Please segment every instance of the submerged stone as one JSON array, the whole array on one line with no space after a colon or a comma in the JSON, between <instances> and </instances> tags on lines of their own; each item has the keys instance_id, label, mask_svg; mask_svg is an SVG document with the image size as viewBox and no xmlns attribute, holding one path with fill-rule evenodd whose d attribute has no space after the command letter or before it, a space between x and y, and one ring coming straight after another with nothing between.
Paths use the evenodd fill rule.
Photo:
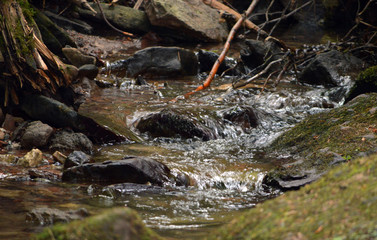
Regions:
<instances>
[{"instance_id":1,"label":"submerged stone","mask_svg":"<svg viewBox=\"0 0 377 240\"><path fill-rule=\"evenodd\" d=\"M68 224L58 224L52 227L47 228L41 233L33 237L34 240L60 239L73 240L91 239L112 240L130 240L151 239L156 240L163 239L150 229L146 227L142 220L135 211L129 208L115 208L105 211L98 215L79 221L74 221Z\"/></svg>"},{"instance_id":2,"label":"submerged stone","mask_svg":"<svg viewBox=\"0 0 377 240\"><path fill-rule=\"evenodd\" d=\"M85 152L89 154L91 154L93 150L93 144L91 140L85 135L81 133L76 133L68 131L59 131L53 135L51 139L49 149L52 150L57 151L55 150L62 151L70 151L77 150Z\"/></svg>"},{"instance_id":3,"label":"submerged stone","mask_svg":"<svg viewBox=\"0 0 377 240\"><path fill-rule=\"evenodd\" d=\"M149 183L159 185L169 181L170 173L170 169L164 164L149 158L141 157L127 157L126 159L115 161L107 161L100 163L88 163L66 169L63 173L62 181L85 182L119 183L135 183L144 184Z\"/></svg>"},{"instance_id":4,"label":"submerged stone","mask_svg":"<svg viewBox=\"0 0 377 240\"><path fill-rule=\"evenodd\" d=\"M254 111L251 107L243 106L238 106L231 109L223 114L223 118L231 122L236 125L240 126L243 130L244 131L248 131L248 129L257 127L259 123L258 117Z\"/></svg>"},{"instance_id":5,"label":"submerged stone","mask_svg":"<svg viewBox=\"0 0 377 240\"><path fill-rule=\"evenodd\" d=\"M43 207L39 207L39 208L32 209L31 211L26 214L26 221L31 222L33 222L40 225L47 225L56 224L54 223L62 222L66 223L71 221L81 219L88 216L89 215L86 209L79 209L75 211L69 210L71 211L63 211L58 209L52 208Z\"/></svg>"}]
</instances>

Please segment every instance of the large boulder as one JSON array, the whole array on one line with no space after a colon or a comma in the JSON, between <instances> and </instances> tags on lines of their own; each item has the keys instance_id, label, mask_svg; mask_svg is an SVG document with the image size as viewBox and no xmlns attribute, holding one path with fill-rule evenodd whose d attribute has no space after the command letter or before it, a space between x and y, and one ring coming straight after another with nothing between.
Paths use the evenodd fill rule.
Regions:
<instances>
[{"instance_id":1,"label":"large boulder","mask_svg":"<svg viewBox=\"0 0 377 240\"><path fill-rule=\"evenodd\" d=\"M217 137L215 131L209 128L200 122L194 119L176 113L169 109L165 109L159 112L150 114L138 120L136 127L141 133L147 132L153 137L173 137L192 138L196 137L205 140L216 139Z\"/></svg>"},{"instance_id":2,"label":"large boulder","mask_svg":"<svg viewBox=\"0 0 377 240\"><path fill-rule=\"evenodd\" d=\"M150 24L148 20L147 15L142 11L120 5L110 6L104 3L100 3L103 10L104 14L110 23L122 30L131 32L142 33L147 33L150 29ZM103 21L103 17L96 3L90 3L92 8L97 11L97 14L93 14L93 12L89 10L81 9L77 9L82 17L96 21Z\"/></svg>"},{"instance_id":3,"label":"large boulder","mask_svg":"<svg viewBox=\"0 0 377 240\"><path fill-rule=\"evenodd\" d=\"M77 240L87 239L116 240L128 240L151 239L158 240L163 239L150 229L146 227L142 220L135 211L129 208L120 208L122 207L112 209L95 216L79 221L74 221L68 224L63 225L63 224L56 225L52 227L47 228L41 233L33 237L32 239L37 240L64 239Z\"/></svg>"},{"instance_id":4,"label":"large boulder","mask_svg":"<svg viewBox=\"0 0 377 240\"><path fill-rule=\"evenodd\" d=\"M100 163L92 163L84 164L66 169L63 173L62 179L63 181L78 182L89 182L118 183L126 183L124 182L144 184L149 183L159 185L169 181L170 173L170 169L164 164L149 158L139 157L126 157L125 159L116 161L108 161Z\"/></svg>"},{"instance_id":5,"label":"large boulder","mask_svg":"<svg viewBox=\"0 0 377 240\"><path fill-rule=\"evenodd\" d=\"M48 125L43 123L40 121L34 121L30 123L29 123L26 128L24 133L21 138L21 147L29 149L35 147L43 147L47 144L50 137L53 133L53 128Z\"/></svg>"},{"instance_id":6,"label":"large boulder","mask_svg":"<svg viewBox=\"0 0 377 240\"><path fill-rule=\"evenodd\" d=\"M160 28L161 31L166 30L164 31L171 36L182 40L191 41L221 42L227 38L228 32L226 24L219 21L220 17L219 13L199 0L150 0L145 2L145 10L152 25Z\"/></svg>"},{"instance_id":7,"label":"large boulder","mask_svg":"<svg viewBox=\"0 0 377 240\"><path fill-rule=\"evenodd\" d=\"M131 77L135 77L139 75L154 76L175 76L196 75L198 72L198 61L195 53L189 50L177 47L151 47L138 51L130 58L125 61L123 67L127 68L127 75Z\"/></svg>"},{"instance_id":8,"label":"large boulder","mask_svg":"<svg viewBox=\"0 0 377 240\"><path fill-rule=\"evenodd\" d=\"M82 115L73 110L63 103L47 97L39 95L25 95L20 100L19 108L31 119L38 119L56 128L63 128L68 127L76 131L83 132L96 143L115 142L125 141L127 138L112 131L107 127L102 126L90 118Z\"/></svg>"},{"instance_id":9,"label":"large boulder","mask_svg":"<svg viewBox=\"0 0 377 240\"><path fill-rule=\"evenodd\" d=\"M331 50L331 51L318 54L303 70L298 76L298 80L303 83L314 85L323 85L327 87L344 86L352 84L351 81L356 78L357 74L362 70L364 63L362 60L349 54L345 53L335 50Z\"/></svg>"}]
</instances>

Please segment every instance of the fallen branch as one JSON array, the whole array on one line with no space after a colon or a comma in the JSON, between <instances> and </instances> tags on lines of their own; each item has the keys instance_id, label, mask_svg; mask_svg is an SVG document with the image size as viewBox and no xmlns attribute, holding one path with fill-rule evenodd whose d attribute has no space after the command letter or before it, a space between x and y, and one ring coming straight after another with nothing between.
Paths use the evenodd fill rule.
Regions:
<instances>
[{"instance_id":1,"label":"fallen branch","mask_svg":"<svg viewBox=\"0 0 377 240\"><path fill-rule=\"evenodd\" d=\"M241 19L242 17L242 15L236 11L229 7L221 3L216 0L202 0L203 2L204 3L216 9L225 11L226 12L233 15L237 20ZM245 20L243 20L246 26L247 27L252 30L256 31L258 34L263 35L261 36L265 38L268 36L267 32L266 32L249 20L245 18Z\"/></svg>"},{"instance_id":2,"label":"fallen branch","mask_svg":"<svg viewBox=\"0 0 377 240\"><path fill-rule=\"evenodd\" d=\"M122 34L129 37L133 37L135 36L131 33L126 32L119 29L112 25L107 19L105 15L101 5L100 4L99 0L95 0L95 1L97 4L101 14L103 18L108 25L109 26L114 30L121 33Z\"/></svg>"},{"instance_id":3,"label":"fallen branch","mask_svg":"<svg viewBox=\"0 0 377 240\"><path fill-rule=\"evenodd\" d=\"M259 1L260 0L253 0L249 7L245 13L236 23L231 30L228 36L226 43L224 44L224 48L220 55L213 66L208 76L203 84L195 89L195 90L186 94L185 93L185 98L189 97L190 95L195 93L208 87L209 87L219 67L225 58L226 55L230 47L230 44L234 37L237 31L241 26L245 20L251 13L254 9Z\"/></svg>"}]
</instances>

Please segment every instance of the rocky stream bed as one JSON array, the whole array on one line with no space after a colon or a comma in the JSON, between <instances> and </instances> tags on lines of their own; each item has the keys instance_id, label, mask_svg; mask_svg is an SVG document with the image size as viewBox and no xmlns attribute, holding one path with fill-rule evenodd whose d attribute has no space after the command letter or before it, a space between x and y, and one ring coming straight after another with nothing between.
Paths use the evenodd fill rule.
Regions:
<instances>
[{"instance_id":1,"label":"rocky stream bed","mask_svg":"<svg viewBox=\"0 0 377 240\"><path fill-rule=\"evenodd\" d=\"M69 69L76 78L71 90L62 90L53 99L39 94L23 94L17 107L21 114L0 114L0 230L0 239L335 239L377 239L376 219L376 189L377 111L377 81L376 57L350 50L354 43L340 44L324 40L323 32L309 36L287 31L279 37L296 49L296 56L302 56L303 61L277 81L260 78L238 89L230 88L255 74L259 67L286 55L277 41L271 38L264 41L241 37L235 41L212 86L187 98L182 97L202 83L216 60L222 45L208 42L221 42L227 35L226 23L217 20L218 12L204 5L199 10L194 3L186 15L198 20L204 7L211 23L216 22L216 29L192 30L210 25L181 18L177 27L157 11L165 7L161 0L147 2L143 12L118 6L106 9L109 20L114 24L145 36L135 39L110 35L104 31L98 36L87 34L100 31L82 23L70 26L67 32L73 46L57 46L58 54L73 66ZM66 26L69 20L48 12L36 12L37 23L52 24L44 15ZM101 17L81 8L77 14L97 22ZM133 26L115 17L123 14L132 19Z\"/></svg>"}]
</instances>

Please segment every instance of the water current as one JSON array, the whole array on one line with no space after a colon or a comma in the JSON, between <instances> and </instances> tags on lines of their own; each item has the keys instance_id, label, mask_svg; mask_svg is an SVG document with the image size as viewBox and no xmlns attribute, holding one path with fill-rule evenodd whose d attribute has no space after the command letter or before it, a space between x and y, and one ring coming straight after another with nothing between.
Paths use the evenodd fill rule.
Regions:
<instances>
[{"instance_id":1,"label":"water current","mask_svg":"<svg viewBox=\"0 0 377 240\"><path fill-rule=\"evenodd\" d=\"M96 146L94 161L116 160L128 155L139 156L146 156L165 163L175 175L184 174L192 178L192 186L182 187L167 185L162 188L147 186L143 187L111 188L91 184L68 184L44 180L29 181L11 180L4 175L0 177L8 180L0 181L0 214L7 217L0 217L0 239L26 239L31 233L40 231L42 227L39 223L25 221L28 212L37 207L48 207L64 210L84 208L90 213L94 214L105 208L117 206L127 206L136 210L141 216L147 225L164 236L183 239L192 239L205 236L237 215L263 201L281 194L279 191L267 188L262 185L262 179L270 169L279 164L279 159L270 158L264 154L263 149L282 132L288 129L309 114L325 110L330 107L335 107L342 102L331 100L325 89L297 85L293 78L284 79L276 88L270 87L260 94L261 81L257 86L228 94L216 87L230 83L232 79L225 77L216 79L211 89L195 94L191 98L173 103L169 102L172 98L190 91L200 84L203 79L199 77L164 79L147 79L149 86L134 86L132 80L105 74L98 77L102 79L111 78L119 82L118 87L100 88L93 85L90 99L80 107L80 112L91 116L100 122L117 129L127 128L132 130L143 140L139 143L128 143L112 145ZM141 117L153 112L157 112L165 108L175 108L216 128L216 121L225 111L238 106L249 106L255 110L259 118L259 124L257 128L245 130L230 123L220 126L221 135L218 139L206 141L195 139L163 138L152 138L145 134L139 134L135 128L135 121Z\"/></svg>"}]
</instances>

